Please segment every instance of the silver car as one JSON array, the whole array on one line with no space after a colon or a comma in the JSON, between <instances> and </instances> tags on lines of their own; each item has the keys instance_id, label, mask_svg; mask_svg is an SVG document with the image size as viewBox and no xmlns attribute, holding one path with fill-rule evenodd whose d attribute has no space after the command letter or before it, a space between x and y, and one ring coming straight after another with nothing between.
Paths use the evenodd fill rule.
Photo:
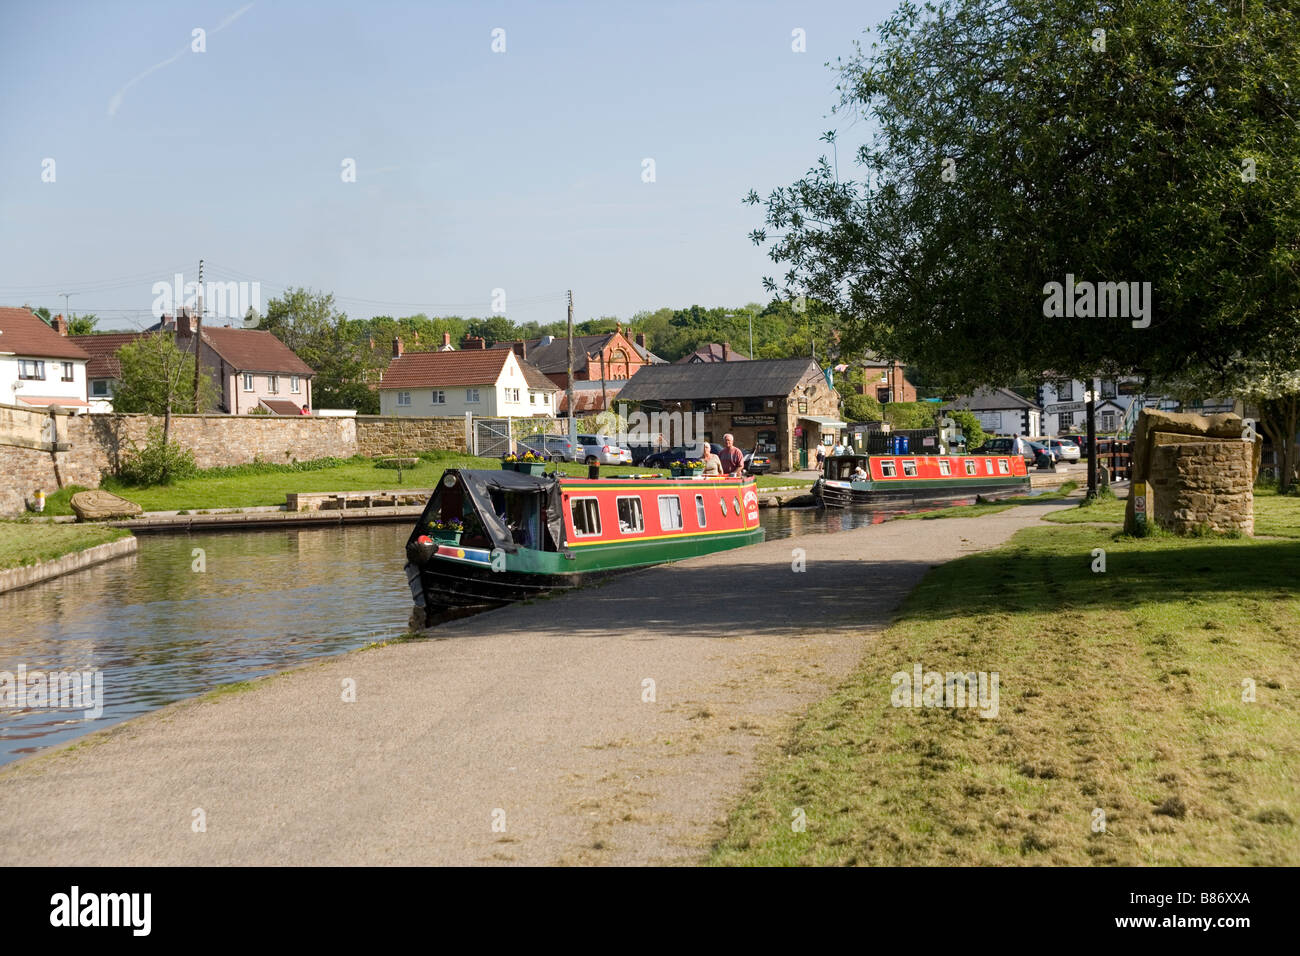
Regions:
<instances>
[{"instance_id":1,"label":"silver car","mask_svg":"<svg viewBox=\"0 0 1300 956\"><path fill-rule=\"evenodd\" d=\"M1054 439L1045 439L1042 444L1050 448L1059 460L1076 462L1080 460L1080 449L1073 441Z\"/></svg>"},{"instance_id":2,"label":"silver car","mask_svg":"<svg viewBox=\"0 0 1300 956\"><path fill-rule=\"evenodd\" d=\"M580 448L580 460L590 464L617 465L629 465L633 462L630 449L617 445L608 435L579 434L577 437Z\"/></svg>"}]
</instances>

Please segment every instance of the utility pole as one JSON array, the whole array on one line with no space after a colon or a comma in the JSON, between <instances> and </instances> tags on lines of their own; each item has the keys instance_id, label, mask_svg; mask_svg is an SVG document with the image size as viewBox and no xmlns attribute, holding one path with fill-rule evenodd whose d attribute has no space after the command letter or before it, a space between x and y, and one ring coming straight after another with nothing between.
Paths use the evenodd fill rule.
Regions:
<instances>
[{"instance_id":1,"label":"utility pole","mask_svg":"<svg viewBox=\"0 0 1300 956\"><path fill-rule=\"evenodd\" d=\"M567 296L568 368L567 387L567 395L569 426L568 430L570 443L576 446L577 442L575 398L573 384L574 367L573 316L573 296L572 291L568 289Z\"/></svg>"},{"instance_id":2,"label":"utility pole","mask_svg":"<svg viewBox=\"0 0 1300 956\"><path fill-rule=\"evenodd\" d=\"M1086 397L1088 460L1087 473L1088 489L1085 497L1090 500L1097 496L1097 456L1095 418L1096 380L1088 379L1089 388Z\"/></svg>"},{"instance_id":3,"label":"utility pole","mask_svg":"<svg viewBox=\"0 0 1300 956\"><path fill-rule=\"evenodd\" d=\"M200 372L201 328L204 309L203 292L203 272L204 262L200 258L198 270L198 316L193 330L195 363L193 389L194 399L194 413L199 414L202 410L200 406Z\"/></svg>"},{"instance_id":4,"label":"utility pole","mask_svg":"<svg viewBox=\"0 0 1300 956\"><path fill-rule=\"evenodd\" d=\"M69 303L69 298L77 293L58 293L65 298L65 314L67 317L67 321L70 325L72 317L70 312Z\"/></svg>"}]
</instances>

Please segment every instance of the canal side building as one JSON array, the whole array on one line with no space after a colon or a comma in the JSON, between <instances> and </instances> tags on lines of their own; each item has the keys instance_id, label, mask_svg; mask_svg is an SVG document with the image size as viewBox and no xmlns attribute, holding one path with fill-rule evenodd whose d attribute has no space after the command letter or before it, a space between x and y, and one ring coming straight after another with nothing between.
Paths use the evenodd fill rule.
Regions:
<instances>
[{"instance_id":1,"label":"canal side building","mask_svg":"<svg viewBox=\"0 0 1300 956\"><path fill-rule=\"evenodd\" d=\"M36 408L58 405L76 413L88 412L86 367L91 355L67 337L67 328L62 316L56 316L53 329L27 308L0 307L0 403Z\"/></svg>"},{"instance_id":2,"label":"canal side building","mask_svg":"<svg viewBox=\"0 0 1300 956\"><path fill-rule=\"evenodd\" d=\"M817 444L833 444L847 426L841 419L839 394L828 382L821 368L810 358L689 363L645 366L628 381L619 394L619 403L638 404L642 413L680 413L682 421L695 421L696 412L701 416L704 435L688 434L686 439L721 442L723 435L731 432L738 446L748 451L761 444L770 452L777 470L794 470L814 461ZM682 434L666 436L670 444L682 444Z\"/></svg>"},{"instance_id":3,"label":"canal side building","mask_svg":"<svg viewBox=\"0 0 1300 956\"><path fill-rule=\"evenodd\" d=\"M532 363L522 360L514 350L475 348L447 351L405 352L401 338L393 341L393 357L378 386L381 414L413 417L462 416L468 412L481 417L502 417L555 416L559 388Z\"/></svg>"}]
</instances>

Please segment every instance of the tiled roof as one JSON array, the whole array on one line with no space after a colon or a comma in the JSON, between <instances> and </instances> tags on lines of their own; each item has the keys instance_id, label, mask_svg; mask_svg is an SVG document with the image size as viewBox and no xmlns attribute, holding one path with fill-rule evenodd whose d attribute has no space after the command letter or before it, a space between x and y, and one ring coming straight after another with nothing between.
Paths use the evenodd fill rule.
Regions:
<instances>
[{"instance_id":1,"label":"tiled roof","mask_svg":"<svg viewBox=\"0 0 1300 956\"><path fill-rule=\"evenodd\" d=\"M644 366L624 385L620 393L620 399L629 401L660 400L671 401L720 398L788 396L807 375L822 376L819 367L809 358L753 360L741 362L711 362Z\"/></svg>"},{"instance_id":2,"label":"tiled roof","mask_svg":"<svg viewBox=\"0 0 1300 956\"><path fill-rule=\"evenodd\" d=\"M677 364L684 364L691 363L696 364L723 361L723 345L716 343L710 343L677 360ZM727 361L750 361L750 357L729 346Z\"/></svg>"},{"instance_id":3,"label":"tiled roof","mask_svg":"<svg viewBox=\"0 0 1300 956\"><path fill-rule=\"evenodd\" d=\"M90 355L90 360L87 364L87 379L119 379L121 374L120 364L116 354L120 348L135 341L145 333L119 332L71 336L67 337Z\"/></svg>"},{"instance_id":4,"label":"tiled roof","mask_svg":"<svg viewBox=\"0 0 1300 956\"><path fill-rule=\"evenodd\" d=\"M223 359L237 371L281 373L310 376L316 373L278 338L270 332L258 330L206 325L202 328L203 338Z\"/></svg>"},{"instance_id":5,"label":"tiled roof","mask_svg":"<svg viewBox=\"0 0 1300 956\"><path fill-rule=\"evenodd\" d=\"M527 384L531 389L544 390L559 390L558 386L542 372L543 371L530 361L526 360L518 360Z\"/></svg>"},{"instance_id":6,"label":"tiled roof","mask_svg":"<svg viewBox=\"0 0 1300 956\"><path fill-rule=\"evenodd\" d=\"M473 349L466 350L405 353L392 359L379 384L380 389L428 387L483 386L496 384L511 351L503 349Z\"/></svg>"},{"instance_id":7,"label":"tiled roof","mask_svg":"<svg viewBox=\"0 0 1300 956\"><path fill-rule=\"evenodd\" d=\"M78 359L87 360L91 357L79 346L54 330L27 308L0 307L0 354L9 354L39 358Z\"/></svg>"},{"instance_id":8,"label":"tiled roof","mask_svg":"<svg viewBox=\"0 0 1300 956\"><path fill-rule=\"evenodd\" d=\"M301 407L292 401L262 398L260 403L266 406L273 412L278 415L301 415Z\"/></svg>"},{"instance_id":9,"label":"tiled roof","mask_svg":"<svg viewBox=\"0 0 1300 956\"><path fill-rule=\"evenodd\" d=\"M978 388L973 395L959 397L945 407L975 411L988 411L1014 409L1029 409L1040 410L1040 406L1009 389L1003 388L990 389L986 388Z\"/></svg>"}]
</instances>

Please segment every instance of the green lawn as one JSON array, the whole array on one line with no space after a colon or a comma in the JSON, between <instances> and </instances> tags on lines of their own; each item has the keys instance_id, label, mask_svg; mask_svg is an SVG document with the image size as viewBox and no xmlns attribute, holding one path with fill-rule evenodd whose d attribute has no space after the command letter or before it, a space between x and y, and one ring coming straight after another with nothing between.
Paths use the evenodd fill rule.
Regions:
<instances>
[{"instance_id":1,"label":"green lawn","mask_svg":"<svg viewBox=\"0 0 1300 956\"><path fill-rule=\"evenodd\" d=\"M1255 518L1255 535L1300 538L1300 496L1279 496L1275 490L1265 488L1255 490L1254 514ZM1056 512L1043 516L1046 521L1067 524L1090 522L1103 522L1122 525L1124 519L1125 499L1102 499L1093 504Z\"/></svg>"},{"instance_id":2,"label":"green lawn","mask_svg":"<svg viewBox=\"0 0 1300 956\"><path fill-rule=\"evenodd\" d=\"M290 470L272 466L249 466L244 468L216 469L171 485L142 488L124 486L107 478L102 487L141 505L145 511L198 510L283 505L286 493L384 490L397 487L431 488L445 469L454 467L500 469L500 459L479 458L451 453L428 453L414 469L404 469L399 487L397 470L377 468L371 460L354 458L332 467L310 470ZM71 514L70 497L78 488L64 488L47 499L46 514ZM812 483L805 480L760 476L757 483L760 489L787 485L806 487ZM557 466L566 474L586 476L588 467L584 464L562 463ZM645 470L633 467L603 466L601 474L632 474Z\"/></svg>"},{"instance_id":3,"label":"green lawn","mask_svg":"<svg viewBox=\"0 0 1300 956\"><path fill-rule=\"evenodd\" d=\"M1078 487L1078 483L1070 480L1057 489L1032 496L1018 496L987 502L943 508L938 510L910 514L899 516L905 520L927 520L966 517L976 517L1005 511L1020 505L1065 498Z\"/></svg>"},{"instance_id":4,"label":"green lawn","mask_svg":"<svg viewBox=\"0 0 1300 956\"><path fill-rule=\"evenodd\" d=\"M0 569L14 568L60 557L66 554L129 536L129 531L95 525L74 525L24 521L0 521Z\"/></svg>"},{"instance_id":5,"label":"green lawn","mask_svg":"<svg viewBox=\"0 0 1300 956\"><path fill-rule=\"evenodd\" d=\"M931 571L844 686L811 709L749 797L735 811L711 861L723 865L1300 865L1300 793L1294 782L1300 747L1300 597L1295 586L1300 540L1127 538L1101 526L1026 528L1001 549L964 557ZM926 670L998 673L1000 706L991 720L970 709L891 706L892 677L920 662ZM1096 548L1106 550L1106 573L1092 572ZM1243 683L1253 682L1255 701L1243 701ZM791 827L801 812L807 820L804 833Z\"/></svg>"}]
</instances>

